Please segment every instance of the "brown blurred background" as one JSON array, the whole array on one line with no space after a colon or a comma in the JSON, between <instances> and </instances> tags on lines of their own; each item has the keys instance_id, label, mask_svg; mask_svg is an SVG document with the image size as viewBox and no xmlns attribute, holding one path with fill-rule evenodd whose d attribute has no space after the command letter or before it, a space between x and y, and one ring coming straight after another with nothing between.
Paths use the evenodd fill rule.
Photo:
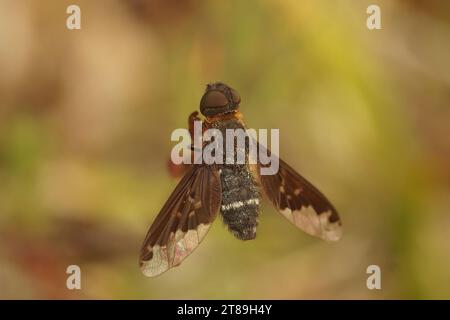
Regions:
<instances>
[{"instance_id":1,"label":"brown blurred background","mask_svg":"<svg viewBox=\"0 0 450 320\"><path fill-rule=\"evenodd\" d=\"M294 1L169 1L117 0L113 1L1 0L0 5L0 298L148 298L289 298L450 298L450 41L450 3L446 1L360 1ZM203 243L182 265L157 278L144 278L137 265L139 249L146 231L177 182L168 175L165 165L172 146L169 134L176 128L185 127L188 114L197 108L206 82L221 80L240 91L245 121L252 128L280 128L281 156L328 195L342 215L345 232L341 242L329 244L308 236L292 226L267 203L263 207L256 241L236 241L218 219ZM74 264L82 267L82 291L66 289L66 266ZM382 291L366 289L366 268L375 263L382 270ZM366 7L372 3L381 6L382 30L366 29ZM72 3L81 6L81 30L66 29L66 7Z\"/></svg>"}]
</instances>

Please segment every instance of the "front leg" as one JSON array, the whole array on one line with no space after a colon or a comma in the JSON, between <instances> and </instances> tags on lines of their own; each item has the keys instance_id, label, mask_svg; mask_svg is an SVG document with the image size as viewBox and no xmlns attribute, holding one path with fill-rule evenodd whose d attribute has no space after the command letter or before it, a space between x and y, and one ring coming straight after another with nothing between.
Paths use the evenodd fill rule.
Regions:
<instances>
[{"instance_id":1,"label":"front leg","mask_svg":"<svg viewBox=\"0 0 450 320\"><path fill-rule=\"evenodd\" d=\"M189 115L188 120L188 128L191 138L192 143L191 146L191 164L183 164L185 163L178 164L174 164L170 158L169 159L167 163L168 168L169 172L174 178L178 178L181 177L187 172L194 162L194 144L193 146L194 138L194 122L197 121L201 121L203 120L199 117L199 113L198 111L194 111ZM204 128L204 124L202 127L202 134L203 132Z\"/></svg>"}]
</instances>

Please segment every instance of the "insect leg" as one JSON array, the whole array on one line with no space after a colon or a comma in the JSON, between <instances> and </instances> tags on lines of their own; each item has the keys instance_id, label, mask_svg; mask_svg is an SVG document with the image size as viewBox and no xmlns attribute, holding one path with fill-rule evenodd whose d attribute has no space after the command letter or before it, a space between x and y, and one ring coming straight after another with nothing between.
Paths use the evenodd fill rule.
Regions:
<instances>
[{"instance_id":1,"label":"insect leg","mask_svg":"<svg viewBox=\"0 0 450 320\"><path fill-rule=\"evenodd\" d=\"M175 164L171 161L170 157L167 162L167 164L168 170L171 176L175 178L179 178L183 176L188 171L191 166L191 164ZM194 122L197 121L201 121L201 118L199 117L199 113L198 111L194 111L189 115L188 120L188 127L192 142L194 141ZM194 152L191 152L191 163L195 162L194 161L193 156L194 158ZM194 151L194 147L192 143L191 147L191 150Z\"/></svg>"}]
</instances>

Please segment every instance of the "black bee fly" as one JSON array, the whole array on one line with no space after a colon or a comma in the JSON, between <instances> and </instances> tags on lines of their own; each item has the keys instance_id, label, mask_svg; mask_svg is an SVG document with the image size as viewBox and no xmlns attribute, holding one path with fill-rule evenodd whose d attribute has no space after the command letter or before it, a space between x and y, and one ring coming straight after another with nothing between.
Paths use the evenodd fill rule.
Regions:
<instances>
[{"instance_id":1,"label":"black bee fly","mask_svg":"<svg viewBox=\"0 0 450 320\"><path fill-rule=\"evenodd\" d=\"M241 240L255 239L262 196L262 190L281 214L297 227L309 234L330 241L337 241L341 235L341 222L336 210L323 194L304 178L279 158L279 171L273 175L260 175L258 168L263 164L251 165L248 161L248 149L246 145L245 155L247 161L243 164L199 164L185 165L185 174L163 207L150 228L141 248L140 267L145 276L156 276L181 263L202 241L220 209L222 219L234 236ZM205 118L202 129L215 128L225 135L225 129L245 129L246 127L239 112L240 96L234 89L220 82L208 84L200 103L200 110ZM191 134L194 120L200 120L197 111L189 116L189 123Z\"/></svg>"}]
</instances>

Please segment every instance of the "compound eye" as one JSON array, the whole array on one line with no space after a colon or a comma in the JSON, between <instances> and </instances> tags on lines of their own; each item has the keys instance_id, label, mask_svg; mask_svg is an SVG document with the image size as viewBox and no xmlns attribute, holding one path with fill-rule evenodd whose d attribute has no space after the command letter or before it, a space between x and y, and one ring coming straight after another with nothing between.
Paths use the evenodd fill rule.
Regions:
<instances>
[{"instance_id":1,"label":"compound eye","mask_svg":"<svg viewBox=\"0 0 450 320\"><path fill-rule=\"evenodd\" d=\"M203 97L200 105L202 109L206 109L224 107L228 104L228 100L226 96L222 93L219 91L208 91Z\"/></svg>"},{"instance_id":2,"label":"compound eye","mask_svg":"<svg viewBox=\"0 0 450 320\"><path fill-rule=\"evenodd\" d=\"M239 104L241 102L241 98L238 92L235 90L231 88L230 89L231 93L233 102L236 104Z\"/></svg>"}]
</instances>

